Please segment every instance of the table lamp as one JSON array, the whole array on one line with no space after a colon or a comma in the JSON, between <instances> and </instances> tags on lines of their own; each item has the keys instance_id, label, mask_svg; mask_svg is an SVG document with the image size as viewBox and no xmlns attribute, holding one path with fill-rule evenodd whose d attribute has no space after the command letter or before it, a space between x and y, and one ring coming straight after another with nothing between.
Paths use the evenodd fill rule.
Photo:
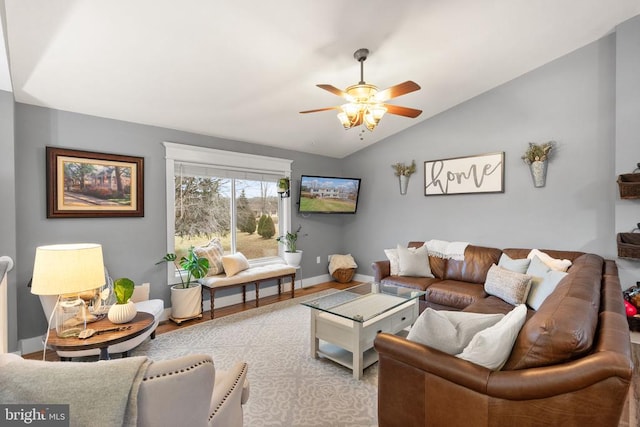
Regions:
<instances>
[{"instance_id":1,"label":"table lamp","mask_svg":"<svg viewBox=\"0 0 640 427\"><path fill-rule=\"evenodd\" d=\"M101 287L105 284L104 264L101 244L80 243L78 244L62 244L37 247L36 251L31 289L32 293L38 295L58 295L58 300L54 309L56 320L56 333L58 337L75 337L86 327L87 315L85 304L79 296L83 292Z\"/></svg>"}]
</instances>

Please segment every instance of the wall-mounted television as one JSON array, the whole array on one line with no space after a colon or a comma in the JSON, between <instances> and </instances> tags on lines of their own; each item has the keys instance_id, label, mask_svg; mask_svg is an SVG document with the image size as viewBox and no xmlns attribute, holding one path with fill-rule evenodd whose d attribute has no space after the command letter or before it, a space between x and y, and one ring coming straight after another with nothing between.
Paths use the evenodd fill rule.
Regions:
<instances>
[{"instance_id":1,"label":"wall-mounted television","mask_svg":"<svg viewBox=\"0 0 640 427\"><path fill-rule=\"evenodd\" d=\"M360 178L347 178L320 176L302 175L301 178L298 204L300 213L354 214L356 213L360 186Z\"/></svg>"}]
</instances>

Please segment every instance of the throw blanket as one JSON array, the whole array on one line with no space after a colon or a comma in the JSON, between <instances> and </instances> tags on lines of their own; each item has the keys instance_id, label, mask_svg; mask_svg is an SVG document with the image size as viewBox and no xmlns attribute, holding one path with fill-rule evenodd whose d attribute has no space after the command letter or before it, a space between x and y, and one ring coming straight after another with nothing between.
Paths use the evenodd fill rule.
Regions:
<instances>
[{"instance_id":1,"label":"throw blanket","mask_svg":"<svg viewBox=\"0 0 640 427\"><path fill-rule=\"evenodd\" d=\"M467 242L451 242L440 240L430 240L425 243L427 247L428 255L441 258L449 258L455 260L464 260L464 254L466 247L470 244Z\"/></svg>"},{"instance_id":2,"label":"throw blanket","mask_svg":"<svg viewBox=\"0 0 640 427\"><path fill-rule=\"evenodd\" d=\"M47 362L21 359L4 365L0 371L0 401L4 404L12 403L23 404L69 404L70 426L135 426L137 421L137 398L139 386L151 361L146 357L140 356L107 361L89 362Z\"/></svg>"},{"instance_id":3,"label":"throw blanket","mask_svg":"<svg viewBox=\"0 0 640 427\"><path fill-rule=\"evenodd\" d=\"M332 276L337 269L348 268L357 268L357 264L356 264L354 259L350 253L346 255L332 255L330 260L329 267L329 271Z\"/></svg>"}]
</instances>

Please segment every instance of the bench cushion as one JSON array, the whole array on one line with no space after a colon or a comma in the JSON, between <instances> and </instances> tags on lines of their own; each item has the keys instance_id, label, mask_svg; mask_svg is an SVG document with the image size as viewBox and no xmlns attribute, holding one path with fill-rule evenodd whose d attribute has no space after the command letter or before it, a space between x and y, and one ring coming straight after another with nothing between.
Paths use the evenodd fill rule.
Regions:
<instances>
[{"instance_id":1,"label":"bench cushion","mask_svg":"<svg viewBox=\"0 0 640 427\"><path fill-rule=\"evenodd\" d=\"M240 272L230 277L228 277L224 274L206 277L198 280L202 285L211 288L215 288L236 285L288 275L295 274L296 269L284 263L277 263L260 266L256 266Z\"/></svg>"}]
</instances>

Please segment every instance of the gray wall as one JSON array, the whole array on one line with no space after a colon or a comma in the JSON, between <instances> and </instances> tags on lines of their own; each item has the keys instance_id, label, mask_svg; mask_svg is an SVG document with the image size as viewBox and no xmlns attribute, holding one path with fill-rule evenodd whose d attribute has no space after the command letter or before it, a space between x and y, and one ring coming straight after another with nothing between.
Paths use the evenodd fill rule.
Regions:
<instances>
[{"instance_id":1,"label":"gray wall","mask_svg":"<svg viewBox=\"0 0 640 427\"><path fill-rule=\"evenodd\" d=\"M616 201L614 162L615 54L615 36L611 35L447 111L347 158L345 168L363 178L362 213L345 229L344 250L352 252L360 264L370 272L370 262L384 258L383 249L405 244L410 240L442 239L498 247L555 248L594 252L607 257L615 257L614 209ZM424 161L505 151L505 193L499 194L424 196ZM528 166L520 159L530 141L539 143L556 140L559 144L549 164L546 187L534 189ZM411 177L407 196L401 196L390 164L400 161L409 162L413 159L419 164L418 172Z\"/></svg>"},{"instance_id":2,"label":"gray wall","mask_svg":"<svg viewBox=\"0 0 640 427\"><path fill-rule=\"evenodd\" d=\"M0 91L0 200L0 256L5 255L10 256L16 263L16 210L11 208L15 205L15 180L14 175L15 168L14 155L14 111L13 94L5 91ZM10 350L16 349L17 341L17 329L11 326L16 325L17 317L16 292L16 274L15 269L8 273L8 322L10 326L8 337L8 346Z\"/></svg>"},{"instance_id":3,"label":"gray wall","mask_svg":"<svg viewBox=\"0 0 640 427\"><path fill-rule=\"evenodd\" d=\"M616 175L632 172L640 161L640 15L620 25L617 29L616 36L616 122L615 171ZM615 214L615 232L630 232L640 224L640 200L624 200L616 197ZM640 261L618 259L618 264L620 269L621 281L624 288L634 285L640 278Z\"/></svg>"},{"instance_id":4,"label":"gray wall","mask_svg":"<svg viewBox=\"0 0 640 427\"><path fill-rule=\"evenodd\" d=\"M16 108L15 180L18 197L16 202L17 220L17 258L20 262L17 269L18 292L17 301L19 309L18 334L20 339L38 336L46 330L46 322L38 298L30 293L27 284L32 274L35 249L39 245L72 242L96 242L102 244L106 264L113 277L129 277L137 283L152 282L151 297L164 299L167 307L170 301L165 268L153 264L166 253L165 165L163 141L168 141L250 153L292 159L294 191L301 173L339 173L335 159L319 156L197 135L183 132L43 108L17 103ZM46 219L45 146L55 146L145 157L145 218L67 219ZM341 240L341 223L339 218L321 221L314 218L303 218L295 215L293 219L294 227L299 223L303 224L302 232L309 235L300 239L300 248L307 252L302 270L307 277L326 273L326 264L315 264L315 255L319 248L328 253L336 252Z\"/></svg>"}]
</instances>

